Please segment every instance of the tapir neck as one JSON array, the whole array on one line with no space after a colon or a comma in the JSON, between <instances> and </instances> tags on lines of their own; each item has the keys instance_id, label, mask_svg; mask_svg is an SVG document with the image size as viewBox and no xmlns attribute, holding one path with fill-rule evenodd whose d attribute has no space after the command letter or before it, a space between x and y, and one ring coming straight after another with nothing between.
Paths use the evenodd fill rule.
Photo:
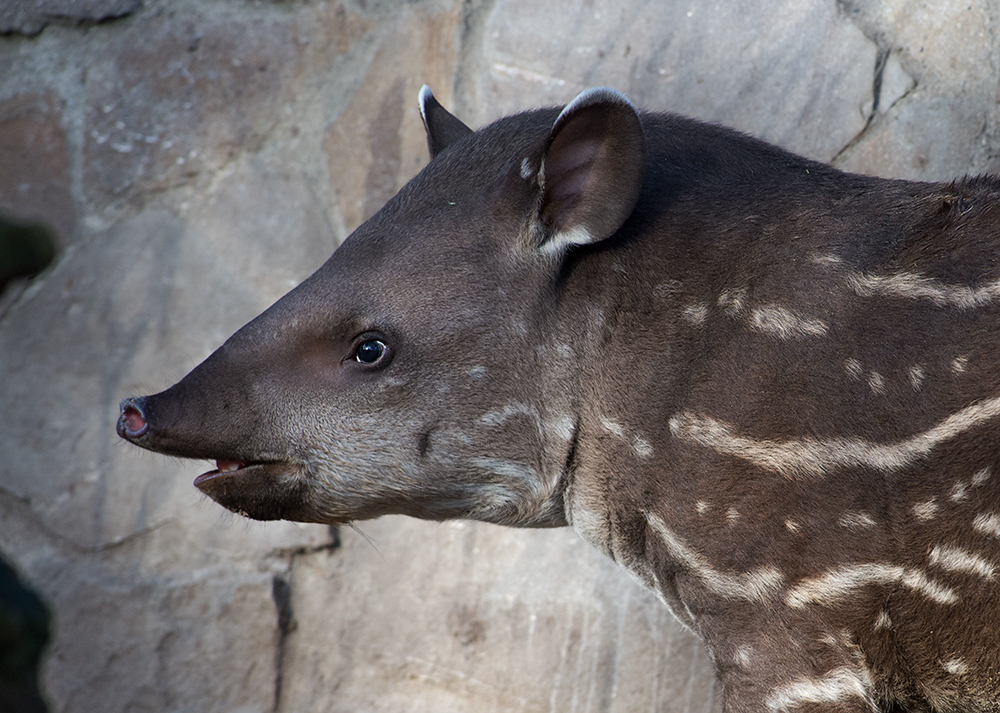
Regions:
<instances>
[{"instance_id":1,"label":"tapir neck","mask_svg":"<svg viewBox=\"0 0 1000 713\"><path fill-rule=\"evenodd\" d=\"M726 189L722 187L679 187L660 177L658 195L644 194L633 216L615 237L569 256L559 306L560 334L571 334L578 365L573 381L579 391L576 439L565 491L566 519L579 533L669 600L670 582L658 581L647 560L646 545L650 513L674 522L673 501L690 494L693 475L683 465L672 425L684 414L707 404L738 414L753 413L772 390L781 391L781 353L789 347L813 349L823 321L806 316L815 308L817 291L796 288L829 280L829 265L822 260L844 246L829 244L825 236L834 233L796 204L782 205L785 216L757 217L754 202L770 188L761 183L737 199L715 202L710 214L687 197L689 192ZM823 195L830 205L850 194L863 196L869 179L844 175L801 159L786 170L812 179L816 186L802 189L805 203L811 190L820 196L825 180L837 176L842 195ZM742 350L741 361L750 363L737 389L712 369L727 369L734 350ZM765 226L781 222L803 231L790 241ZM877 257L878 242L853 246L862 262ZM684 620L675 600L672 609Z\"/></svg>"}]
</instances>

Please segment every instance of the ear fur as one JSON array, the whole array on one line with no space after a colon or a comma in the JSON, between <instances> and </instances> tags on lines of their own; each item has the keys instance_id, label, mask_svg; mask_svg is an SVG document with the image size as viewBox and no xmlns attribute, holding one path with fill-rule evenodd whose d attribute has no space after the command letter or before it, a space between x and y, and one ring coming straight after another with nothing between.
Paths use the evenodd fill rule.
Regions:
<instances>
[{"instance_id":1,"label":"ear fur","mask_svg":"<svg viewBox=\"0 0 1000 713\"><path fill-rule=\"evenodd\" d=\"M427 85L423 85L419 94L419 104L421 115L425 128L430 155L432 159L450 145L472 132L470 128L446 110L435 98Z\"/></svg>"},{"instance_id":2,"label":"ear fur","mask_svg":"<svg viewBox=\"0 0 1000 713\"><path fill-rule=\"evenodd\" d=\"M610 236L618 230L634 209L643 180L645 157L645 143L642 127L636 109L624 95L607 88L593 88L583 92L567 105L554 122L540 170L539 181L542 193L539 217L544 236L539 248L546 252L559 252L570 246L597 242Z\"/></svg>"}]
</instances>

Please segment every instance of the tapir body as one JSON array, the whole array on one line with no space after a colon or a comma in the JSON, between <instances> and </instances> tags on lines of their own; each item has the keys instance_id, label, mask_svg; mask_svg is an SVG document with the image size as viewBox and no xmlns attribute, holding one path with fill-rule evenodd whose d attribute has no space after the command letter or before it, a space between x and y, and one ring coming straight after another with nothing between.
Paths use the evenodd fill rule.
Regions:
<instances>
[{"instance_id":1,"label":"tapir body","mask_svg":"<svg viewBox=\"0 0 1000 713\"><path fill-rule=\"evenodd\" d=\"M977 177L942 186L849 175L729 130L666 114L639 112L615 91L587 91L564 108L516 114L473 133L424 91L420 99L433 160L377 214L354 232L316 273L236 334L181 382L158 395L124 400L118 432L138 445L173 455L219 460L195 485L223 505L248 517L341 523L397 512L430 519L469 518L516 526L571 526L652 589L707 644L720 677L726 711L1000 711L1000 181Z\"/></svg>"}]
</instances>

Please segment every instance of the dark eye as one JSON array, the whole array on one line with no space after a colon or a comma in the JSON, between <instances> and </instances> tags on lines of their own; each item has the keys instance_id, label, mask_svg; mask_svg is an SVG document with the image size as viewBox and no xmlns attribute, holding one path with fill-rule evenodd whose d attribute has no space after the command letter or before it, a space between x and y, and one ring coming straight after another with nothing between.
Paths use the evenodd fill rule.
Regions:
<instances>
[{"instance_id":1,"label":"dark eye","mask_svg":"<svg viewBox=\"0 0 1000 713\"><path fill-rule=\"evenodd\" d=\"M359 362L363 364L370 365L377 363L383 358L387 350L386 346L382 341L375 339L369 339L359 344L355 351L354 358Z\"/></svg>"}]
</instances>

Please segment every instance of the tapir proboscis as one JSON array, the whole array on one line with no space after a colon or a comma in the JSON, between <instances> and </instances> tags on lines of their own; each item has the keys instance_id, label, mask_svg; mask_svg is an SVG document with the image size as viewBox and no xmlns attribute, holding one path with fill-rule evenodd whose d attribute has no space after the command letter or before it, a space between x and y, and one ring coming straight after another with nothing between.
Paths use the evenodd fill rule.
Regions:
<instances>
[{"instance_id":1,"label":"tapir proboscis","mask_svg":"<svg viewBox=\"0 0 1000 713\"><path fill-rule=\"evenodd\" d=\"M608 89L586 90L565 107L520 113L473 131L444 109L425 86L419 98L432 160L386 206L356 230L314 274L234 335L176 385L159 394L123 400L117 431L135 445L175 456L218 460L194 485L226 508L251 518L342 524L395 512L428 519L466 518L520 527L570 526L653 590L708 647L721 682L723 711L1000 711L1000 180L984 176L937 185L851 175L729 130L668 114L639 112L623 95Z\"/></svg>"}]
</instances>

